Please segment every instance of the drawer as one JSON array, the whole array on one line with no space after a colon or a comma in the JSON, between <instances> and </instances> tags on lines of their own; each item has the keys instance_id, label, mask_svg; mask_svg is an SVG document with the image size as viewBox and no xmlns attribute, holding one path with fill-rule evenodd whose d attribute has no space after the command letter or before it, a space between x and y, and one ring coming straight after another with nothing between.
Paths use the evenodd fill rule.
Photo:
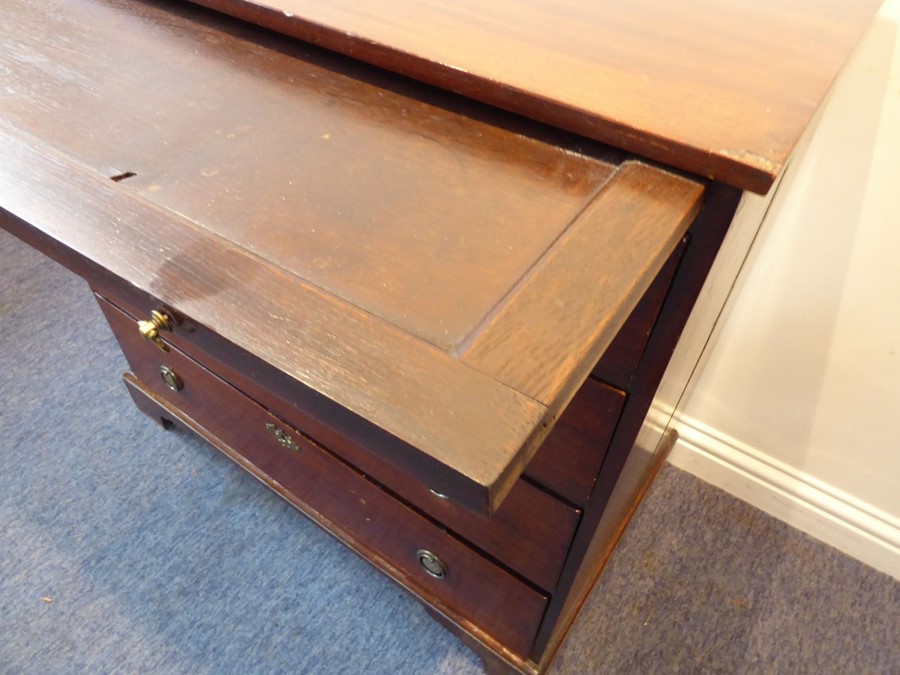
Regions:
<instances>
[{"instance_id":1,"label":"drawer","mask_svg":"<svg viewBox=\"0 0 900 675\"><path fill-rule=\"evenodd\" d=\"M639 364L650 335L684 252L687 242L683 241L674 251L601 358L592 371L592 376L628 391L631 378Z\"/></svg>"},{"instance_id":2,"label":"drawer","mask_svg":"<svg viewBox=\"0 0 900 675\"><path fill-rule=\"evenodd\" d=\"M498 510L491 516L477 512L458 504L359 446L344 441L336 453L397 496L438 521L444 526L543 589L551 592L555 587L582 512L524 480L519 480Z\"/></svg>"},{"instance_id":3,"label":"drawer","mask_svg":"<svg viewBox=\"0 0 900 675\"><path fill-rule=\"evenodd\" d=\"M625 393L596 380L588 379L575 396L526 469L525 475L573 503L584 505L590 497L626 399Z\"/></svg>"},{"instance_id":4,"label":"drawer","mask_svg":"<svg viewBox=\"0 0 900 675\"><path fill-rule=\"evenodd\" d=\"M426 601L460 620L479 626L517 654L526 655L530 647L548 600L546 596L498 566L449 533L390 495L361 473L273 415L221 379L175 349L148 358L144 350L157 348L126 337L122 345L146 394L165 400L187 416L189 426L202 429L252 465L251 471L325 527ZM118 335L127 327L129 337L134 329L133 321L104 301L100 301ZM418 560L426 552L436 557L445 574L442 579L432 576ZM161 364L171 370L168 383L160 375Z\"/></svg>"},{"instance_id":5,"label":"drawer","mask_svg":"<svg viewBox=\"0 0 900 675\"><path fill-rule=\"evenodd\" d=\"M366 449L324 428L308 428L306 419L298 420L286 410L272 409L267 400L259 400L254 396L255 400L325 446L400 498L438 521L447 528L536 585L549 591L555 586L580 517L580 510L558 500L523 479L518 482L499 510L490 517L445 499L438 487L426 486ZM194 370L199 366L174 348L166 354L139 336L135 320L104 299L97 298L122 347L135 374L156 393L169 394L160 375L160 367L165 364L179 374L187 369Z\"/></svg>"}]
</instances>

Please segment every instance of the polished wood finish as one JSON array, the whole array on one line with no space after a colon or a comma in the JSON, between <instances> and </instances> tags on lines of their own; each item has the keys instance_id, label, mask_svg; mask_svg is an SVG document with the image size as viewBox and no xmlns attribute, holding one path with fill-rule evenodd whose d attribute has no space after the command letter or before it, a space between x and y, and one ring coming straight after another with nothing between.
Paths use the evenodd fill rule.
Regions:
<instances>
[{"instance_id":1,"label":"polished wood finish","mask_svg":"<svg viewBox=\"0 0 900 675\"><path fill-rule=\"evenodd\" d=\"M400 440L402 468L422 480L443 470L454 498L484 512L496 510L587 373L666 259L701 200L701 185L638 162L619 163L618 154L593 146L582 152L559 134L322 52L191 6L167 9L126 0L81 2L75 32L61 0L13 1L0 8L0 19L17 38L15 49L0 51L0 60L19 95L0 100L0 202L8 211L305 385ZM580 257L587 251L604 254L601 268ZM578 290L586 283L594 290L581 299ZM160 79L145 74L149 62ZM543 328L558 320L561 331ZM100 58L116 68L98 68Z\"/></svg>"},{"instance_id":2,"label":"polished wood finish","mask_svg":"<svg viewBox=\"0 0 900 675\"><path fill-rule=\"evenodd\" d=\"M488 316L485 323L459 350L461 361L552 408L567 403L621 327L684 234L699 209L702 186L636 162L627 162L599 195L585 209L510 296Z\"/></svg>"},{"instance_id":3,"label":"polished wood finish","mask_svg":"<svg viewBox=\"0 0 900 675\"><path fill-rule=\"evenodd\" d=\"M396 71L684 169L763 194L769 189L823 99L838 71L880 4L880 0L705 0L602 2L575 0L537 0L525 3L508 0L332 0L193 0L207 6Z\"/></svg>"},{"instance_id":4,"label":"polished wood finish","mask_svg":"<svg viewBox=\"0 0 900 675\"><path fill-rule=\"evenodd\" d=\"M300 420L299 425L314 430L313 437L323 440L329 447L343 448L346 443L361 445L400 466L413 466L423 482L463 503L467 483L459 483L455 475L422 460L423 454L362 417L343 407L183 314L112 273L84 255L73 250L46 233L0 207L0 226L70 270L88 280L92 288L114 298L134 316L148 316L153 309L162 308L176 317L176 330L164 338L181 350L201 360L249 396L285 419Z\"/></svg>"},{"instance_id":5,"label":"polished wood finish","mask_svg":"<svg viewBox=\"0 0 900 675\"><path fill-rule=\"evenodd\" d=\"M525 470L526 476L572 503L582 506L588 502L625 402L626 394L622 391L589 379L583 385Z\"/></svg>"},{"instance_id":6,"label":"polished wood finish","mask_svg":"<svg viewBox=\"0 0 900 675\"><path fill-rule=\"evenodd\" d=\"M425 607L428 614L450 632L454 634L460 641L480 658L485 675L537 675L541 672L537 665L530 661L509 653L505 650L497 650L495 646L476 636L431 607Z\"/></svg>"},{"instance_id":7,"label":"polished wood finish","mask_svg":"<svg viewBox=\"0 0 900 675\"><path fill-rule=\"evenodd\" d=\"M191 369L192 391L186 387L179 397L177 406L128 373L125 380L134 399L147 398L138 407L156 420L163 419L180 422L200 435L396 581L456 621L488 633L503 647L521 656L527 654L546 605L546 597L492 563L448 533L411 510L353 469L209 373ZM417 551L422 549L436 553L448 569L443 579L431 577L418 562ZM282 447L266 428L267 423L277 424L289 434L299 448L296 452Z\"/></svg>"},{"instance_id":8,"label":"polished wood finish","mask_svg":"<svg viewBox=\"0 0 900 675\"><path fill-rule=\"evenodd\" d=\"M68 80L39 67L13 67L16 62L46 63L59 56L67 25L62 11L36 22L28 14L52 11L57 4L9 0L3 24L24 34L15 52L0 55L18 95L0 103L3 118L21 130L38 135L63 154L108 177L130 170L122 186L165 210L178 213L217 236L328 293L439 348L448 350L469 335L502 295L528 271L615 170L612 164L491 124L492 112L439 92L422 92L391 76L335 56L298 45L249 29L261 42L221 39L213 27L185 21L172 27L160 9L125 3L86 3L79 23L90 25L56 68L68 68ZM143 38L163 45L136 46L131 34L110 32L109 24L125 8L144 20ZM152 58L159 80L142 70L122 66ZM100 53L120 67L111 70L95 68ZM59 109L79 111L63 124ZM55 106L44 105L51 87Z\"/></svg>"},{"instance_id":9,"label":"polished wood finish","mask_svg":"<svg viewBox=\"0 0 900 675\"><path fill-rule=\"evenodd\" d=\"M696 245L683 268L672 283L674 298L684 296L661 320L661 326L654 332L656 344L671 344L680 329L679 324L689 313L691 295L704 275L704 266L711 263L736 203L737 191L715 188L711 200L689 237ZM448 625L489 664L491 671L531 673L542 672L559 641L550 644L551 651L546 653L540 645L530 653L531 659L524 658L521 652L515 655L496 643L491 633L485 634L482 625L471 621L464 625L445 617L441 621ZM652 357L642 364L638 374L638 396L632 397L626 409L630 425L641 416L649 403L642 381L661 374L669 348L656 346L650 350ZM124 341L151 354L149 371L138 362L138 368L144 368L147 377L156 376L154 356L157 350L153 345L140 341L132 320L117 312L119 318L111 317L118 333L124 336ZM617 458L628 456L624 444L618 444L614 461L604 464L603 487L588 500L588 512L592 520L601 514L608 486L615 483ZM591 584L582 581L583 585L576 589L559 588L550 599L550 611L582 602ZM581 571L582 562L593 566L594 574L602 567L602 558L583 556L574 551L568 558L567 567ZM587 394L593 390L595 401L598 389L620 401L621 394L598 382L588 381L583 391ZM618 428L617 438L622 439L631 431L615 424L619 408L614 405L609 428ZM542 623L541 632L561 630L552 612ZM583 526L576 540L590 537L591 525ZM596 405L581 405L583 415L597 410ZM578 411L578 400L584 400L580 392L573 404ZM156 386L163 392L166 388L159 380ZM603 559L608 554L610 542L606 543ZM586 436L592 433L589 426L583 429ZM564 620L568 621L572 615L563 614ZM609 420L610 414L608 409L603 416ZM125 343L126 354L132 349ZM166 415L154 415L157 419Z\"/></svg>"},{"instance_id":10,"label":"polished wood finish","mask_svg":"<svg viewBox=\"0 0 900 675\"><path fill-rule=\"evenodd\" d=\"M124 379L139 408L164 426L182 425L198 433L409 591L483 658L491 672L543 673L628 517L634 465L645 466L634 448L680 335L742 197L738 186L763 191L779 169L872 6L870 0L803 14L810 0L714 3L704 0L662 7L657 0L594 7L538 0L524 5L395 0L355 1L261 5L239 0L201 2L418 77L615 144L617 149L531 121L187 3L122 0L11 0L0 7L5 97L0 97L0 225L88 279L135 372ZM167 352L139 339L135 323L157 309L172 315ZM416 559L418 549L434 551L448 567L444 579L430 577ZM159 377L162 364L178 373L174 390ZM807 49L817 39L829 40L831 48ZM448 17L445 27L416 18ZM683 168L719 179L709 184Z\"/></svg>"},{"instance_id":11,"label":"polished wood finish","mask_svg":"<svg viewBox=\"0 0 900 675\"><path fill-rule=\"evenodd\" d=\"M481 514L453 502L361 446L328 435L324 439L317 436L318 427L308 428L289 417L284 422L319 442L400 498L530 581L547 590L554 588L580 517L579 511L555 499L526 481L519 480L499 510L491 516ZM207 385L210 377L200 365L172 344L166 353L140 337L136 327L137 321L105 298L97 296L98 302L118 341L134 374L155 394L172 399L197 419L206 419L205 411L199 412L180 399L194 397L193 405L201 405L205 397L209 405L217 405L217 398ZM161 366L169 367L181 376L185 384L184 392L172 392L160 376ZM194 352L204 364L209 362L205 355ZM586 412L580 412L580 419L587 417Z\"/></svg>"},{"instance_id":12,"label":"polished wood finish","mask_svg":"<svg viewBox=\"0 0 900 675\"><path fill-rule=\"evenodd\" d=\"M445 356L416 339L385 324L374 325L369 315L330 297L170 213L158 210L124 191L117 182L103 181L45 149L0 134L0 176L0 204L23 220L39 224L43 232L173 306L190 309L200 324L219 328L217 332L335 401L355 399L348 407L385 429L393 430L415 450L409 460L414 472L426 463L433 471L444 470L451 485L458 476L460 498L486 510L491 481L477 478L496 469L499 474L509 467L501 458L517 456L541 430L547 410L538 403ZM500 464L464 466L476 450L463 422L485 428Z\"/></svg>"},{"instance_id":13,"label":"polished wood finish","mask_svg":"<svg viewBox=\"0 0 900 675\"><path fill-rule=\"evenodd\" d=\"M632 377L639 364L649 337L670 287L687 243L686 239L673 253L661 271L592 371L592 376L622 389L628 389Z\"/></svg>"},{"instance_id":14,"label":"polished wood finish","mask_svg":"<svg viewBox=\"0 0 900 675\"><path fill-rule=\"evenodd\" d=\"M589 590L589 584L580 584L584 567L598 564L587 555L594 542L598 525L643 423L679 338L719 250L725 238L741 197L740 190L715 183L710 189L705 207L691 228L690 240L671 286L668 300L663 307L645 347L645 355L632 379L627 402L623 410L596 485L575 538L555 595L552 599L533 650L534 660L540 662L568 609L583 602L583 594Z\"/></svg>"},{"instance_id":15,"label":"polished wood finish","mask_svg":"<svg viewBox=\"0 0 900 675\"><path fill-rule=\"evenodd\" d=\"M319 395L185 316L177 312L177 331L165 335L165 340L196 360L203 363L231 384L282 418L287 420L350 462L388 460L393 464L402 463L402 444L369 423L344 409L336 408ZM624 392L589 379L573 399L526 468L525 475L535 483L577 505L587 502L626 397ZM100 295L115 299L115 304L133 317L147 316L152 309L163 305L159 300L72 255L57 255L57 260L87 278ZM23 224L8 222L6 228L36 247L48 252L54 243ZM453 489L442 472L434 472L423 479L423 485L448 496ZM494 515L502 517L508 502L519 488L515 488ZM636 337L642 341L638 349L642 352L647 336L637 332ZM635 312L643 312L644 298ZM625 325L634 323L632 316ZM608 354L602 361L611 361ZM610 366L622 370L624 366Z\"/></svg>"}]
</instances>

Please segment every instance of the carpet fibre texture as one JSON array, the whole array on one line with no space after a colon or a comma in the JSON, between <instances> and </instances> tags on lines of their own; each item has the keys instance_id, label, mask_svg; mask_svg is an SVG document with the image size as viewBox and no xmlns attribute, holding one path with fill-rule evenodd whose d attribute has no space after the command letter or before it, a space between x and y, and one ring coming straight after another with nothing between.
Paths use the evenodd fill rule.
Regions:
<instances>
[{"instance_id":1,"label":"carpet fibre texture","mask_svg":"<svg viewBox=\"0 0 900 675\"><path fill-rule=\"evenodd\" d=\"M209 446L189 434L164 431L135 409L118 376L127 367L86 285L74 276L0 231L0 674L112 673L267 673L480 674L480 662L393 584ZM900 673L900 584L669 466L658 477L550 671L556 675L598 673Z\"/></svg>"}]
</instances>

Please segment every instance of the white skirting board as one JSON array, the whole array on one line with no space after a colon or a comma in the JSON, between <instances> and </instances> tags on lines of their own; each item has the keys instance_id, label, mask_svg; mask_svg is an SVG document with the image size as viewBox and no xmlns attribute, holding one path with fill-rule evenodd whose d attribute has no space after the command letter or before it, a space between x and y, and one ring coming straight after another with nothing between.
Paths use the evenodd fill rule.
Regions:
<instances>
[{"instance_id":1,"label":"white skirting board","mask_svg":"<svg viewBox=\"0 0 900 675\"><path fill-rule=\"evenodd\" d=\"M687 416L680 416L673 422L679 436L668 460L674 465L851 556L859 561L900 580L900 520L832 487L812 477Z\"/></svg>"}]
</instances>

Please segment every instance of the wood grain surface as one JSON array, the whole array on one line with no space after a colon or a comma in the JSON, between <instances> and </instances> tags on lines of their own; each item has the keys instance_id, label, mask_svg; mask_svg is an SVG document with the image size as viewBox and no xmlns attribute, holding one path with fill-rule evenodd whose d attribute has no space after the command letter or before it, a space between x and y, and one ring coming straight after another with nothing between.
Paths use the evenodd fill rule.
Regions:
<instances>
[{"instance_id":1,"label":"wood grain surface","mask_svg":"<svg viewBox=\"0 0 900 675\"><path fill-rule=\"evenodd\" d=\"M467 342L458 347L461 361L552 407L569 401L587 373L616 335L690 225L699 208L703 186L637 162L627 162L527 276L523 278L501 306L497 307Z\"/></svg>"},{"instance_id":2,"label":"wood grain surface","mask_svg":"<svg viewBox=\"0 0 900 675\"><path fill-rule=\"evenodd\" d=\"M74 2L79 12L49 11L72 3L5 1L6 25L20 27L13 47L0 52L5 81L18 95L0 100L4 118L107 176L135 173L122 183L163 208L186 215L203 228L440 347L450 347L465 336L553 241L614 170L612 164L495 124L516 121L461 99L422 88L366 66L244 26L248 40L230 36L202 23L181 21L159 9L127 3ZM124 23L123 9L131 7L142 20L137 31L113 30ZM239 22L212 16L228 26L241 28Z\"/></svg>"},{"instance_id":3,"label":"wood grain surface","mask_svg":"<svg viewBox=\"0 0 900 675\"><path fill-rule=\"evenodd\" d=\"M588 502L626 399L626 393L592 379L588 379L584 383L525 470L525 475L552 492L577 505L583 505Z\"/></svg>"},{"instance_id":4,"label":"wood grain surface","mask_svg":"<svg viewBox=\"0 0 900 675\"><path fill-rule=\"evenodd\" d=\"M673 253L616 336L604 352L602 357L592 371L592 377L602 380L616 387L627 390L634 372L639 364L647 343L648 338L653 328L689 240L689 236L685 239Z\"/></svg>"},{"instance_id":5,"label":"wood grain surface","mask_svg":"<svg viewBox=\"0 0 900 675\"><path fill-rule=\"evenodd\" d=\"M139 408L156 419L165 418L189 427L316 522L424 602L479 632L488 634L506 648L523 657L529 651L547 603L547 597L511 575L456 538L409 509L322 448L288 428L300 450L289 452L268 435L265 423L280 424L279 420L222 382L211 384L223 405L216 407L208 397L194 399L198 405L187 407L203 417L203 422L153 392L128 372L124 379ZM428 576L416 559L419 548L436 553L448 570L443 580Z\"/></svg>"},{"instance_id":6,"label":"wood grain surface","mask_svg":"<svg viewBox=\"0 0 900 675\"><path fill-rule=\"evenodd\" d=\"M130 194L121 184L96 178L77 166L62 161L34 142L30 146L0 134L0 205L29 223L37 223L50 236L188 315L304 383L407 441L450 471L458 472L484 489L482 510L499 476L506 476L511 461L544 434L546 407L457 362L423 342L333 298L203 230Z\"/></svg>"},{"instance_id":7,"label":"wood grain surface","mask_svg":"<svg viewBox=\"0 0 900 675\"><path fill-rule=\"evenodd\" d=\"M557 632L564 608L578 607L584 600L602 561L586 554L594 541L600 549L605 550L612 532L598 530L613 492L630 457L642 457L643 450L635 450L635 440L644 424L682 333L726 237L731 232L730 228L742 196L739 190L720 184L715 184L708 190L706 206L692 227L689 244L685 248L668 295L646 344L644 355L631 379L629 394L577 533L556 593L552 599L535 645L535 660L541 661L553 633ZM620 533L629 516L623 512L609 518L614 529ZM744 256L738 253L729 273L732 282ZM758 229L763 213L758 211L750 220L754 225L749 227L753 232ZM726 281L718 306L720 310L732 283ZM738 248L746 255L750 240L745 240ZM710 334L705 331L699 339L699 350ZM757 197L756 202L768 201Z\"/></svg>"},{"instance_id":8,"label":"wood grain surface","mask_svg":"<svg viewBox=\"0 0 900 675\"><path fill-rule=\"evenodd\" d=\"M325 446L328 450L364 473L408 504L440 522L447 529L463 538L527 579L548 591L554 588L581 513L526 481L518 481L495 514L488 516L435 495L426 483L412 477L394 464L383 460L364 447L343 443L338 447ZM226 386L217 384L220 373L211 374L205 368L173 346L165 353L141 337L135 329L136 320L101 296L97 296L99 304L119 343L132 371L151 391L170 400L197 419L241 419L237 411L222 410L224 400L216 392ZM591 438L592 427L603 427L604 419L599 410L585 410L583 405L579 415L569 424L556 426L554 433L562 428L578 428L584 438L574 441L575 448L559 447L564 441L550 445L561 455L579 450L578 441L583 445L604 440ZM177 392L172 392L160 376L160 366L169 367L181 376L185 388ZM310 431L289 418L285 423L310 437ZM567 409L567 416L580 411L576 410ZM541 474L540 467L529 474ZM569 466L572 462L561 461L562 466Z\"/></svg>"},{"instance_id":9,"label":"wood grain surface","mask_svg":"<svg viewBox=\"0 0 900 675\"><path fill-rule=\"evenodd\" d=\"M690 171L763 194L771 186L848 55L879 6L881 0L641 0L594 2L579 0L490 0L331 0L193 0L202 4L411 76Z\"/></svg>"},{"instance_id":10,"label":"wood grain surface","mask_svg":"<svg viewBox=\"0 0 900 675\"><path fill-rule=\"evenodd\" d=\"M4 31L0 62L10 96L0 97L0 206L40 231L397 438L423 456L410 463L430 477L441 467L465 502L480 510L494 511L512 487L553 423L674 247L702 199L701 184L623 157L615 151L191 5L113 0L10 0L0 6Z\"/></svg>"}]
</instances>

